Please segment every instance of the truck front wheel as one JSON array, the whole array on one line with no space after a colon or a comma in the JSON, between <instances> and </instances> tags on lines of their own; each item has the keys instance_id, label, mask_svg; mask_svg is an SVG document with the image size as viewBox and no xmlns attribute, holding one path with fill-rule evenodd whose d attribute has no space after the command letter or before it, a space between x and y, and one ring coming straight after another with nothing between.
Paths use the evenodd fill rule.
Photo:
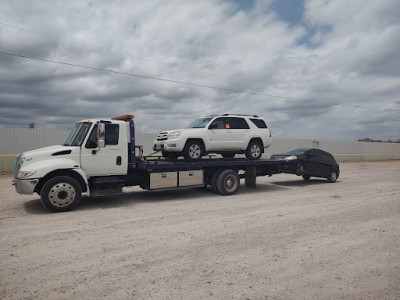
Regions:
<instances>
[{"instance_id":1,"label":"truck front wheel","mask_svg":"<svg viewBox=\"0 0 400 300\"><path fill-rule=\"evenodd\" d=\"M82 192L80 184L73 178L68 176L58 176L51 179L44 184L40 194L42 203L44 207L50 211L55 212L60 212L69 211L75 208L80 201Z\"/></svg>"}]
</instances>

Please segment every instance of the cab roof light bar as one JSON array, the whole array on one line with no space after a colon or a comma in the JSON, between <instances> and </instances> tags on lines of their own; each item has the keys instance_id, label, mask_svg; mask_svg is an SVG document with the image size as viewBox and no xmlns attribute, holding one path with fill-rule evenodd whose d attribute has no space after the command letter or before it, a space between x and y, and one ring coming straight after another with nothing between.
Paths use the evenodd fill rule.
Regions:
<instances>
[{"instance_id":1,"label":"cab roof light bar","mask_svg":"<svg viewBox=\"0 0 400 300\"><path fill-rule=\"evenodd\" d=\"M120 116L112 118L112 120L117 120L128 121L134 118L134 115L122 115L124 116Z\"/></svg>"}]
</instances>

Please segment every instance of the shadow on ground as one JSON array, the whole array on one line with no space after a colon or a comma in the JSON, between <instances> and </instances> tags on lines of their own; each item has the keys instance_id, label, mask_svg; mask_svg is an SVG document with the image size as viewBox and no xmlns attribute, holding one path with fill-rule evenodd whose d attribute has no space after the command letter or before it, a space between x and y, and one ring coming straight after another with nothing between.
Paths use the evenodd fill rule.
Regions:
<instances>
[{"instance_id":1,"label":"shadow on ground","mask_svg":"<svg viewBox=\"0 0 400 300\"><path fill-rule=\"evenodd\" d=\"M304 179L298 180L283 181L271 182L271 184L276 185L290 187L303 187L315 185L325 184L329 184L326 179L322 179L316 178L315 179L311 179L308 181L302 180Z\"/></svg>"},{"instance_id":2,"label":"shadow on ground","mask_svg":"<svg viewBox=\"0 0 400 300\"><path fill-rule=\"evenodd\" d=\"M217 200L223 197L229 197L215 193L212 188L209 186L205 188L195 188L179 190L161 191L147 191L141 190L129 191L119 194L105 196L91 197L83 196L80 203L76 209L81 210L106 209L111 208L126 207L141 203L157 203L167 201L193 201L206 198L214 198ZM276 183L258 183L256 189L252 188L246 188L242 183L237 195L266 193L278 190L286 189L285 185L280 186ZM49 213L42 205L40 199L36 199L24 202L24 208L27 213L40 215Z\"/></svg>"}]
</instances>

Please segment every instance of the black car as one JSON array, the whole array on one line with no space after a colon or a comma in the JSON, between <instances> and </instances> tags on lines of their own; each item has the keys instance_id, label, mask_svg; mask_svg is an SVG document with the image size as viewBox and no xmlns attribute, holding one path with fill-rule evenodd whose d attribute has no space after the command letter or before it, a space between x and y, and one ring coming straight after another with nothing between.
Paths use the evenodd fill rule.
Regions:
<instances>
[{"instance_id":1,"label":"black car","mask_svg":"<svg viewBox=\"0 0 400 300\"><path fill-rule=\"evenodd\" d=\"M271 155L271 159L285 159L287 163L282 167L282 171L286 173L290 173L302 176L304 180L308 181L312 177L317 177L326 178L330 182L334 182L338 179L340 172L339 165L331 154L320 149L308 148L300 148L288 151L281 154L275 154Z\"/></svg>"}]
</instances>

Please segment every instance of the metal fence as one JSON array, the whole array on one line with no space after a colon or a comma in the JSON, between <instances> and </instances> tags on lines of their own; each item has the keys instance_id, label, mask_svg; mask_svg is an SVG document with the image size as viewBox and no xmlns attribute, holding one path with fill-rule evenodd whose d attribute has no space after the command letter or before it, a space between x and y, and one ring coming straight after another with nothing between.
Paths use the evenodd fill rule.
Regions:
<instances>
[{"instance_id":1,"label":"metal fence","mask_svg":"<svg viewBox=\"0 0 400 300\"><path fill-rule=\"evenodd\" d=\"M286 150L305 147L322 149L334 154L335 157L338 162L353 161L376 161L400 159L400 143L383 143L338 141L295 139L283 139L275 138L267 151L269 153L281 153ZM16 154L26 151L53 145L58 145L63 143L70 132L65 130L42 128L8 128L0 127L0 172L13 172L16 161ZM136 136L136 143L144 146L144 154L152 153L152 145L157 134L143 133L138 133Z\"/></svg>"},{"instance_id":2,"label":"metal fence","mask_svg":"<svg viewBox=\"0 0 400 300\"><path fill-rule=\"evenodd\" d=\"M400 153L381 153L383 154L377 153L373 153L375 154L333 154L338 162L353 161L376 161L395 160L400 160Z\"/></svg>"}]
</instances>

